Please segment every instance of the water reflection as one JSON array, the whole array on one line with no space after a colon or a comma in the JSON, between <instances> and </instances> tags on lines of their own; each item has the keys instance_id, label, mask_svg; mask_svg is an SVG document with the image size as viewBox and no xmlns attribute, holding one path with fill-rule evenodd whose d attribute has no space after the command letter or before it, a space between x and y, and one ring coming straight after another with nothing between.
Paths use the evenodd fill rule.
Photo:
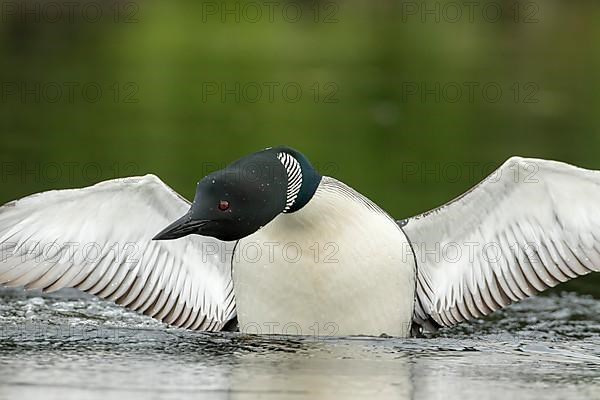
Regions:
<instances>
[{"instance_id":1,"label":"water reflection","mask_svg":"<svg viewBox=\"0 0 600 400\"><path fill-rule=\"evenodd\" d=\"M411 364L407 354L394 355L391 346L385 351L370 343L376 339L317 342L306 344L301 350L294 352L279 352L260 355L250 353L237 356L232 369L230 387L236 394L235 398L247 398L252 393L267 397L287 399L300 397L320 399L363 398L374 395L378 398L411 399L414 391L411 379Z\"/></svg>"}]
</instances>

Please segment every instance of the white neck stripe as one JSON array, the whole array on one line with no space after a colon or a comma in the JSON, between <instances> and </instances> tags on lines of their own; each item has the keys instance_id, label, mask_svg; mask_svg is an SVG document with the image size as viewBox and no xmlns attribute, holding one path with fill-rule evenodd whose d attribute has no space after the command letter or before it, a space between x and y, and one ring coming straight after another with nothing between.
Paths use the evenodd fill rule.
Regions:
<instances>
[{"instance_id":1,"label":"white neck stripe","mask_svg":"<svg viewBox=\"0 0 600 400\"><path fill-rule=\"evenodd\" d=\"M287 153L281 152L276 155L285 168L288 180L288 185L286 194L287 196L286 201L286 205L283 212L287 213L294 204L296 200L302 185L302 171L299 162L292 156Z\"/></svg>"}]
</instances>

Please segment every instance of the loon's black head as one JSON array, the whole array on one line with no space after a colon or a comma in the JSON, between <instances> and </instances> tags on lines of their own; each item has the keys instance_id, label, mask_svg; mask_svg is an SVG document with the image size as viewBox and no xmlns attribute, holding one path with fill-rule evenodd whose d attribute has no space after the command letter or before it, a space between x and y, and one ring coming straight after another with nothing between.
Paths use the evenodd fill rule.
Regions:
<instances>
[{"instance_id":1,"label":"loon's black head","mask_svg":"<svg viewBox=\"0 0 600 400\"><path fill-rule=\"evenodd\" d=\"M278 147L264 150L247 156L216 172L206 176L198 184L194 200L189 211L182 217L160 232L154 239L161 240L177 239L192 234L210 236L226 241L238 240L252 234L272 220L281 213L293 213L307 204L314 194L322 178L303 154L288 147Z\"/></svg>"}]
</instances>

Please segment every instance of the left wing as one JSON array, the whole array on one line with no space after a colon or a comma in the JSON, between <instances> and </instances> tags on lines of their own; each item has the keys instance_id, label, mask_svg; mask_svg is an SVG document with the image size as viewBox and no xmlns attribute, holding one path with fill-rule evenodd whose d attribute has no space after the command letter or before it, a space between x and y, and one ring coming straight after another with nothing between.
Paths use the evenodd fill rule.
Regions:
<instances>
[{"instance_id":1,"label":"left wing","mask_svg":"<svg viewBox=\"0 0 600 400\"><path fill-rule=\"evenodd\" d=\"M430 330L443 326L451 326L463 321L480 317L576 277L600 270L600 172L582 169L560 162L512 157L495 172L468 192L439 208L404 221L403 228L413 247L417 263L418 277L415 309L413 322Z\"/></svg>"},{"instance_id":2,"label":"left wing","mask_svg":"<svg viewBox=\"0 0 600 400\"><path fill-rule=\"evenodd\" d=\"M0 206L0 284L53 291L66 287L77 288L175 326L208 331L219 331L235 316L235 302L231 272L231 259L233 243L220 241L214 238L191 235L174 241L152 241L154 235L186 212L191 205L153 174L102 182L86 188L43 192Z\"/></svg>"}]
</instances>

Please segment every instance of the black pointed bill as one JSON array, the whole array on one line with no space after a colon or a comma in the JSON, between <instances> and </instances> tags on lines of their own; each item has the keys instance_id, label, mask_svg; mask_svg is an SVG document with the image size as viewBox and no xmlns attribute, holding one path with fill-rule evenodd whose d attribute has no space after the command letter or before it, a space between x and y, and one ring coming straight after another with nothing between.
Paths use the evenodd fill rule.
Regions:
<instances>
[{"instance_id":1,"label":"black pointed bill","mask_svg":"<svg viewBox=\"0 0 600 400\"><path fill-rule=\"evenodd\" d=\"M181 238L194 233L198 233L201 227L205 225L210 221L206 220L193 220L188 213L168 226L155 236L152 240L171 240Z\"/></svg>"}]
</instances>

